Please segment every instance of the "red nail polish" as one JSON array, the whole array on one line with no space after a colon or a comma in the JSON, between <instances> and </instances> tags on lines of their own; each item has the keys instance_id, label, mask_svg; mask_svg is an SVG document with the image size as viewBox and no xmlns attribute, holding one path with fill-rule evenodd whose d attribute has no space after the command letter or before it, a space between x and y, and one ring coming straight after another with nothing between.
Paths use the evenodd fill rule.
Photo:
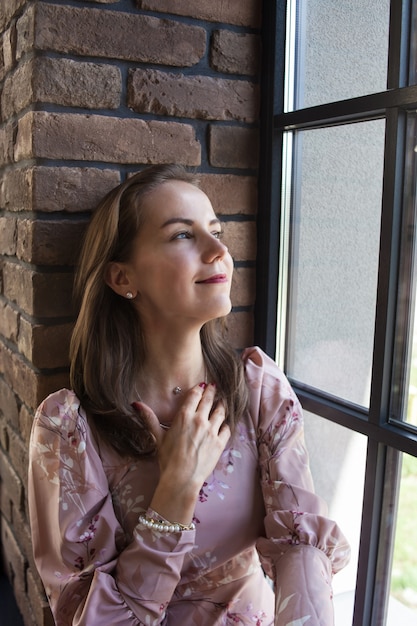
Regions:
<instances>
[{"instance_id":1,"label":"red nail polish","mask_svg":"<svg viewBox=\"0 0 417 626\"><path fill-rule=\"evenodd\" d=\"M201 382L200 384L199 382L199 388L200 386L203 390L204 389L208 386L207 385L205 382Z\"/></svg>"}]
</instances>

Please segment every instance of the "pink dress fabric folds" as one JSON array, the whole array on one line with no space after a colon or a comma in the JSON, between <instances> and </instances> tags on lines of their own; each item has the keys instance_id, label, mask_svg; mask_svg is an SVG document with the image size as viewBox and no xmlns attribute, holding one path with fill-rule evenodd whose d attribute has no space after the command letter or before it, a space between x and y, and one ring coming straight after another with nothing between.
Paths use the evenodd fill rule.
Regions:
<instances>
[{"instance_id":1,"label":"pink dress fabric folds","mask_svg":"<svg viewBox=\"0 0 417 626\"><path fill-rule=\"evenodd\" d=\"M140 625L189 626L242 625L261 626L329 626L333 625L332 576L346 564L350 555L349 545L335 522L327 518L327 505L314 493L303 436L303 419L300 405L286 378L273 361L258 348L248 348L243 354L250 395L250 410L241 420L214 470L201 489L194 516L196 530L162 534L138 523L139 514L147 511L158 479L157 458L133 460L123 459L94 437L82 407L73 392L63 389L49 396L39 407L34 421L30 447L29 506L35 559L57 626L136 626Z\"/></svg>"}]
</instances>

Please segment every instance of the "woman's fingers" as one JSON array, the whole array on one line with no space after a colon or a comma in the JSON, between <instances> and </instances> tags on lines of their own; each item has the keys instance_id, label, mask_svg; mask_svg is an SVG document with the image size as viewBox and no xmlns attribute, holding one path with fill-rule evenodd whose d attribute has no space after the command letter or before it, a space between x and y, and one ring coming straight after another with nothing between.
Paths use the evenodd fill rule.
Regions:
<instances>
[{"instance_id":1,"label":"woman's fingers","mask_svg":"<svg viewBox=\"0 0 417 626\"><path fill-rule=\"evenodd\" d=\"M208 384L204 383L200 383L191 389L187 394L181 407L179 414L188 417L193 418L195 413L197 413L208 420L215 405L216 385L212 383Z\"/></svg>"},{"instance_id":2,"label":"woman's fingers","mask_svg":"<svg viewBox=\"0 0 417 626\"><path fill-rule=\"evenodd\" d=\"M133 402L132 406L142 417L146 422L150 431L155 438L158 448L163 439L164 434L160 427L160 423L156 415L149 406L142 402Z\"/></svg>"}]
</instances>

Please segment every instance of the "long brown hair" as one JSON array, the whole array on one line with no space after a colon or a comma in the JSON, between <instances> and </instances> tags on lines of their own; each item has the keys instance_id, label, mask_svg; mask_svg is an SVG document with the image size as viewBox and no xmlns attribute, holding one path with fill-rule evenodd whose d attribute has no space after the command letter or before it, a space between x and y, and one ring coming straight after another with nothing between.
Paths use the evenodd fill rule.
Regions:
<instances>
[{"instance_id":1,"label":"long brown hair","mask_svg":"<svg viewBox=\"0 0 417 626\"><path fill-rule=\"evenodd\" d=\"M125 262L131 258L133 243L144 219L143 205L147 194L165 182L175 180L185 181L198 187L198 178L180 165L162 165L150 167L131 177L107 194L95 211L86 232L74 285L74 292L80 310L72 336L70 350L71 368L70 372L71 384L99 435L122 455L137 456L155 452L155 442L140 413L133 410L129 402L131 391L135 388L141 364L144 359L144 344L138 312L130 301L118 295L106 284L105 276L109 261ZM207 322L201 330L202 349L208 370L226 407L227 420L232 430L245 409L247 402L247 391L241 361L225 336L223 318Z\"/></svg>"}]
</instances>

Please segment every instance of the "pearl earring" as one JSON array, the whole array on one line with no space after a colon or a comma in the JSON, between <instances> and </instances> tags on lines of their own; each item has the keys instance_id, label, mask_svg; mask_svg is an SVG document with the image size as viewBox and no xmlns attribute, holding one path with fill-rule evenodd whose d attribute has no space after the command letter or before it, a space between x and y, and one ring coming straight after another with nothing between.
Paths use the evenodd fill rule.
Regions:
<instances>
[{"instance_id":1,"label":"pearl earring","mask_svg":"<svg viewBox=\"0 0 417 626\"><path fill-rule=\"evenodd\" d=\"M129 299L133 299L133 293L129 291L129 292L126 293L126 298Z\"/></svg>"}]
</instances>

